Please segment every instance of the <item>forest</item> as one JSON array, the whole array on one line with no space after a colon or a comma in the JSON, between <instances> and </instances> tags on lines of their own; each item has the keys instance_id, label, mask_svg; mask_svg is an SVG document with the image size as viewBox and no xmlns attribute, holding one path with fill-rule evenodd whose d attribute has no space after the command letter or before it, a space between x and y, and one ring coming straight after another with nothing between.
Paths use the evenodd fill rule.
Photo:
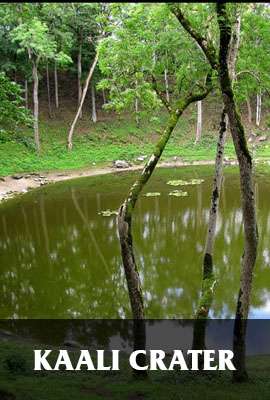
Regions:
<instances>
[{"instance_id":1,"label":"forest","mask_svg":"<svg viewBox=\"0 0 270 400\"><path fill-rule=\"evenodd\" d=\"M235 370L212 380L213 392L209 395L206 388L209 376L202 371L203 360L199 359L196 397L188 397L191 381L183 381L186 398L200 399L200 390L205 390L208 398L253 398L254 389L261 399L268 398L269 348L258 361L249 355L250 343L255 346L255 334L247 341L249 320L270 320L270 216L268 203L270 164L270 23L269 3L22 3L0 3L0 260L2 272L0 279L0 318L4 320L37 319L100 319L133 320L134 350L146 348L148 325L152 319L192 320L193 328L190 337L192 350L207 349L211 320L229 320L231 346L233 350ZM150 387L148 371L131 371L135 380L130 386L121 375L125 399L156 398ZM16 398L10 385L3 385L4 399L24 398L18 380ZM119 398L107 381L109 391L82 398ZM9 361L8 348L2 347L2 355L16 370L18 361ZM75 343L76 335L69 327L68 342ZM220 390L219 378L225 384L227 393ZM141 395L131 396L136 384ZM138 362L143 366L147 360L143 356ZM249 388L254 379L258 389ZM60 386L58 399L66 390ZM175 398L174 390L169 387L171 398ZM31 382L38 394L38 383Z\"/></svg>"}]
</instances>

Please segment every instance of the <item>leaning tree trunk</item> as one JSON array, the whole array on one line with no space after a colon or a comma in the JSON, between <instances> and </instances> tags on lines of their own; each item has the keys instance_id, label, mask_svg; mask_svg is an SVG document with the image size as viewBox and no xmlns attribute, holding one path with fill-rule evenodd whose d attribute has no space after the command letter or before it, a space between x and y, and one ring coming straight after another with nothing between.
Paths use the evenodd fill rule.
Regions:
<instances>
[{"instance_id":1,"label":"leaning tree trunk","mask_svg":"<svg viewBox=\"0 0 270 400\"><path fill-rule=\"evenodd\" d=\"M32 63L33 86L33 97L34 109L33 113L34 121L34 138L37 152L39 153L40 151L40 147L39 126L39 108L38 91L39 79L38 77L37 62L33 60Z\"/></svg>"},{"instance_id":2,"label":"leaning tree trunk","mask_svg":"<svg viewBox=\"0 0 270 400\"><path fill-rule=\"evenodd\" d=\"M98 53L96 53L94 60L90 68L84 87L82 94L80 103L76 114L71 126L70 130L68 134L67 146L70 151L72 148L72 140L75 127L82 109L83 104L85 99L89 84L95 69L98 59Z\"/></svg>"},{"instance_id":3,"label":"leaning tree trunk","mask_svg":"<svg viewBox=\"0 0 270 400\"><path fill-rule=\"evenodd\" d=\"M197 102L197 121L196 134L195 143L196 145L199 141L200 143L202 132L202 101L198 101L200 102Z\"/></svg>"},{"instance_id":4,"label":"leaning tree trunk","mask_svg":"<svg viewBox=\"0 0 270 400\"><path fill-rule=\"evenodd\" d=\"M55 60L54 69L54 76L55 92L55 104L57 110L59 107L59 101L58 84L58 74L57 67L57 63Z\"/></svg>"},{"instance_id":5,"label":"leaning tree trunk","mask_svg":"<svg viewBox=\"0 0 270 400\"><path fill-rule=\"evenodd\" d=\"M52 118L51 102L50 85L49 69L48 62L46 64L46 71L47 87L47 91L48 105L49 117Z\"/></svg>"},{"instance_id":6,"label":"leaning tree trunk","mask_svg":"<svg viewBox=\"0 0 270 400\"><path fill-rule=\"evenodd\" d=\"M225 110L222 111L221 117L219 135L217 146L215 165L215 173L214 177L210 211L207 236L206 240L204 257L203 262L203 274L201 296L195 316L193 335L193 340L192 349L196 350L205 349L205 333L208 315L213 300L214 288L216 281L213 272L213 254L215 238L217 217L223 174L223 166L224 148L226 136ZM199 358L199 370L202 366L202 358Z\"/></svg>"},{"instance_id":7,"label":"leaning tree trunk","mask_svg":"<svg viewBox=\"0 0 270 400\"><path fill-rule=\"evenodd\" d=\"M92 120L95 124L97 121L96 104L95 91L95 87L93 83L91 86L91 91L92 113Z\"/></svg>"},{"instance_id":8,"label":"leaning tree trunk","mask_svg":"<svg viewBox=\"0 0 270 400\"><path fill-rule=\"evenodd\" d=\"M130 302L134 324L134 351L140 349L145 349L145 342L146 338L145 333L145 325L139 325L139 322L144 320L144 305L142 289L138 268L136 262L133 248L132 225L132 215L138 198L145 185L151 176L171 135L171 134L177 123L179 118L183 111L181 110L177 116L174 112L170 117L168 124L159 141L154 152L145 166L140 176L133 185L130 190L126 199L119 209L118 218L118 229L122 258L128 289ZM134 371L135 375L147 376L147 371ZM138 361L141 365L145 365L145 357L141 357ZM139 335L136 334L136 325L140 326Z\"/></svg>"},{"instance_id":9,"label":"leaning tree trunk","mask_svg":"<svg viewBox=\"0 0 270 400\"><path fill-rule=\"evenodd\" d=\"M78 106L80 106L81 99L82 95L82 86L81 82L82 76L82 66L81 62L82 56L82 44L80 43L79 45L77 63L77 76L78 94ZM81 119L82 115L82 110L80 110L79 118L80 117Z\"/></svg>"},{"instance_id":10,"label":"leaning tree trunk","mask_svg":"<svg viewBox=\"0 0 270 400\"><path fill-rule=\"evenodd\" d=\"M166 127L160 139L157 144L154 152L146 164L140 176L132 186L125 200L119 209L118 216L118 230L123 264L127 283L133 320L139 320L144 319L144 305L140 278L134 254L133 246L132 227L132 216L137 200L145 185L150 178L158 162L169 139L180 117L185 109L193 102L205 98L212 88L211 80L209 76L205 90L198 94L191 95L179 100L175 110L172 110L166 99L161 98L170 113L170 116Z\"/></svg>"},{"instance_id":11,"label":"leaning tree trunk","mask_svg":"<svg viewBox=\"0 0 270 400\"><path fill-rule=\"evenodd\" d=\"M222 3L217 3L217 12L220 35L219 66L218 70L219 74L219 78L225 109L228 115L232 137L239 165L240 175L240 182L242 205L244 228L244 251L242 259L242 264L240 284L235 321L233 346L234 354L234 362L236 369L233 374L234 381L243 381L247 379L247 375L245 361L245 340L252 285L252 276L256 260L258 236L256 218L254 193L252 173L252 159L248 149L244 130L239 113L237 111L231 81L229 74L227 61L228 51L231 35L231 28L226 8L226 4Z\"/></svg>"}]
</instances>

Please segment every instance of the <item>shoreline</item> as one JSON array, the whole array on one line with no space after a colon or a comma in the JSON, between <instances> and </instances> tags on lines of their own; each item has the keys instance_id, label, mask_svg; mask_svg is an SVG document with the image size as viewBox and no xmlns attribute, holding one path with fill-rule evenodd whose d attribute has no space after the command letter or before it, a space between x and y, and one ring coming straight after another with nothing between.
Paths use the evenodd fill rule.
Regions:
<instances>
[{"instance_id":1,"label":"shoreline","mask_svg":"<svg viewBox=\"0 0 270 400\"><path fill-rule=\"evenodd\" d=\"M86 177L96 176L122 172L135 171L143 169L146 163L141 163L143 164L135 165L125 168L117 168L112 166L96 167L87 168L75 170L69 170L35 173L20 173L1 178L0 183L0 203L17 196L17 195L26 193L31 190L46 185L62 181ZM200 161L165 161L158 164L156 168L170 168L187 166L210 165L215 165L215 160L202 160ZM230 160L225 162L225 165L237 165L237 160Z\"/></svg>"}]
</instances>

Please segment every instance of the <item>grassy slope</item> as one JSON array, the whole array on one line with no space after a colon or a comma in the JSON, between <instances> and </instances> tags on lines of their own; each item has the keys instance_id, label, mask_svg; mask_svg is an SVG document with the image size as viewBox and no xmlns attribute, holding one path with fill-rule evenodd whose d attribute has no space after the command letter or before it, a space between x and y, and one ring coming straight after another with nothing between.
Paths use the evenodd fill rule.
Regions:
<instances>
[{"instance_id":1,"label":"grassy slope","mask_svg":"<svg viewBox=\"0 0 270 400\"><path fill-rule=\"evenodd\" d=\"M81 372L77 373L71 372L52 372L44 371L36 376L32 369L33 357L31 347L24 343L2 342L0 349L0 390L15 395L17 400L64 400L68 399L91 400L109 399L114 400L140 400L144 399L154 400L158 399L189 400L199 400L203 399L212 400L253 400L257 398L261 400L269 399L270 385L269 375L270 371L270 356L253 356L248 359L248 367L250 375L250 382L242 384L232 384L230 372L216 372L203 376L198 376L191 372L152 372L147 382L135 381L132 377L129 367L122 368L120 372ZM12 373L5 368L3 361L13 353L19 353L27 361L27 368L24 373Z\"/></svg>"},{"instance_id":2,"label":"grassy slope","mask_svg":"<svg viewBox=\"0 0 270 400\"><path fill-rule=\"evenodd\" d=\"M42 120L40 126L42 145L42 151L40 156L36 155L33 145L31 129L24 129L19 134L28 145L15 141L0 142L0 177L20 172L28 172L72 169L84 167L90 167L95 164L105 164L117 159L125 159L133 161L140 155L150 155L154 146L166 123L166 115L161 114L153 122L146 119L141 123L140 129L136 127L133 120L123 117L100 122L95 125L90 123L87 117L79 123L74 136L74 148L72 152L68 152L65 147L68 124L65 120ZM184 116L180 121L173 135L164 152L163 160L175 156L181 157L184 161L215 159L215 143L217 132L204 131L201 144L194 145L194 120ZM262 145L256 155L260 157L270 157L270 145ZM226 148L226 157L234 157L234 151L232 143L229 139Z\"/></svg>"}]
</instances>

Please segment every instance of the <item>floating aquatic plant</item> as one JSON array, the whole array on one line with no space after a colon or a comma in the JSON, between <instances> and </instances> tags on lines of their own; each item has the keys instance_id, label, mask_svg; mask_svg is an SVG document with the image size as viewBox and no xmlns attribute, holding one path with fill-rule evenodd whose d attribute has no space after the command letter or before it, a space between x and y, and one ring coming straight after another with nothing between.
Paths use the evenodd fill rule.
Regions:
<instances>
[{"instance_id":1,"label":"floating aquatic plant","mask_svg":"<svg viewBox=\"0 0 270 400\"><path fill-rule=\"evenodd\" d=\"M100 215L105 216L103 217L108 217L114 215L118 215L118 211L116 210L111 210L107 209L109 210L104 210L98 213Z\"/></svg>"},{"instance_id":2,"label":"floating aquatic plant","mask_svg":"<svg viewBox=\"0 0 270 400\"><path fill-rule=\"evenodd\" d=\"M143 196L150 197L155 197L160 196L161 193L159 192L149 192L147 193Z\"/></svg>"},{"instance_id":3,"label":"floating aquatic plant","mask_svg":"<svg viewBox=\"0 0 270 400\"><path fill-rule=\"evenodd\" d=\"M192 179L188 182L190 182L190 184L194 185L203 183L204 181L204 179Z\"/></svg>"},{"instance_id":4,"label":"floating aquatic plant","mask_svg":"<svg viewBox=\"0 0 270 400\"><path fill-rule=\"evenodd\" d=\"M180 190L175 190L171 192L170 191L169 196L181 197L185 197L188 196L188 193Z\"/></svg>"},{"instance_id":5,"label":"floating aquatic plant","mask_svg":"<svg viewBox=\"0 0 270 400\"><path fill-rule=\"evenodd\" d=\"M202 179L192 179L188 181L183 180L179 179L180 180L171 180L167 182L168 185L177 186L193 185L200 184L205 181Z\"/></svg>"}]
</instances>

